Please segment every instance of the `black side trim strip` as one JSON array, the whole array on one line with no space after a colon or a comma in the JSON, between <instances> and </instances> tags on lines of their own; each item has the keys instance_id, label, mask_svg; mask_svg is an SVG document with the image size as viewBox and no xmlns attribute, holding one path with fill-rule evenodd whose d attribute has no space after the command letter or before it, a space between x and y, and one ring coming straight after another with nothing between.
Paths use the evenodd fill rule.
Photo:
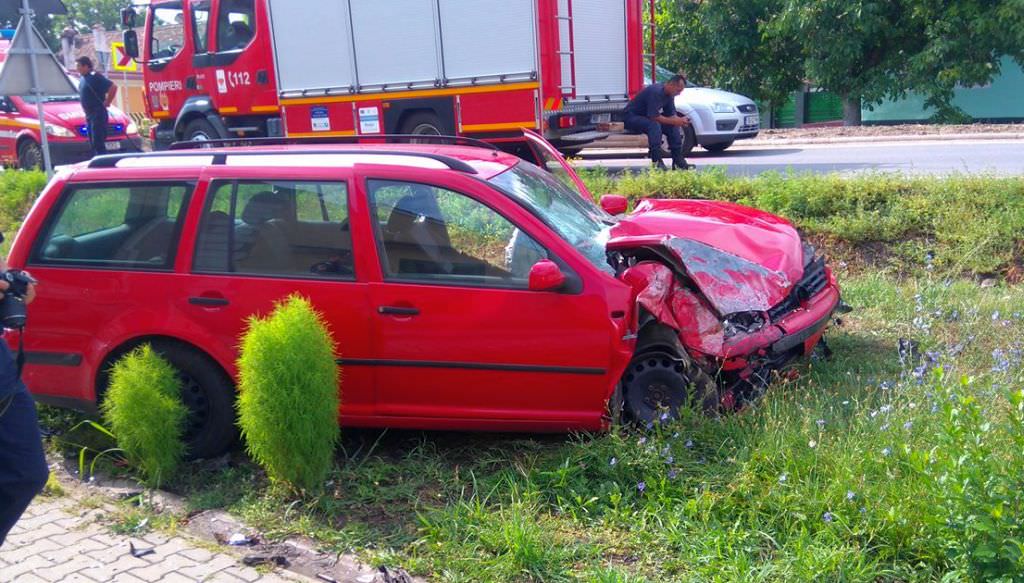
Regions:
<instances>
[{"instance_id":1,"label":"black side trim strip","mask_svg":"<svg viewBox=\"0 0 1024 583\"><path fill-rule=\"evenodd\" d=\"M27 363L41 365L60 366L75 367L80 366L82 362L82 358L81 354L73 353L45 352L27 352L25 354Z\"/></svg>"},{"instance_id":2,"label":"black side trim strip","mask_svg":"<svg viewBox=\"0 0 1024 583\"><path fill-rule=\"evenodd\" d=\"M598 376L606 374L605 369L598 368L533 365L501 364L476 363L468 362L422 361L388 360L382 359L337 359L338 364L344 366L382 366L424 368L445 368L479 370L489 370L515 372L533 372L563 374L592 375Z\"/></svg>"},{"instance_id":3,"label":"black side trim strip","mask_svg":"<svg viewBox=\"0 0 1024 583\"><path fill-rule=\"evenodd\" d=\"M89 400L65 397L32 394L32 397L37 403L49 406L76 410L87 414L94 415L99 412L98 408L95 402Z\"/></svg>"}]
</instances>

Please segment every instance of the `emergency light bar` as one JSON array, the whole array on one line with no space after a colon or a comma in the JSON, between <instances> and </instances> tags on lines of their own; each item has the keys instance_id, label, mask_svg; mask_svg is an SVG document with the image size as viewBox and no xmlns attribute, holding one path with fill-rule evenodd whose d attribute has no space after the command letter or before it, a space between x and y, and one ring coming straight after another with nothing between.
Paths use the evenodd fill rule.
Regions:
<instances>
[{"instance_id":1,"label":"emergency light bar","mask_svg":"<svg viewBox=\"0 0 1024 583\"><path fill-rule=\"evenodd\" d=\"M10 29L4 28L6 29L0 29L0 39L8 40L12 40L16 31L14 29Z\"/></svg>"}]
</instances>

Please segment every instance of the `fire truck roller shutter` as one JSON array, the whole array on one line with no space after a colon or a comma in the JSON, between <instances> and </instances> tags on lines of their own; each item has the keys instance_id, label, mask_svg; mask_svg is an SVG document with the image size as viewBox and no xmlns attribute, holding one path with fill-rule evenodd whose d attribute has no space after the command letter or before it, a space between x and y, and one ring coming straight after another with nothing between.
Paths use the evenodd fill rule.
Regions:
<instances>
[{"instance_id":1,"label":"fire truck roller shutter","mask_svg":"<svg viewBox=\"0 0 1024 583\"><path fill-rule=\"evenodd\" d=\"M348 4L345 0L303 0L301 9L297 9L294 0L269 0L279 90L284 93L308 90L347 89L354 86L356 81L353 65Z\"/></svg>"},{"instance_id":2,"label":"fire truck roller shutter","mask_svg":"<svg viewBox=\"0 0 1024 583\"><path fill-rule=\"evenodd\" d=\"M495 80L496 75L504 75L506 81L529 81L537 78L536 15L534 11L534 0L505 0L498 2L491 0L439 0L439 6L443 47L444 77L453 81L481 78ZM472 15L472 20L467 23L467 15Z\"/></svg>"},{"instance_id":3,"label":"fire truck roller shutter","mask_svg":"<svg viewBox=\"0 0 1024 583\"><path fill-rule=\"evenodd\" d=\"M606 97L622 99L627 97L626 26L625 1L621 0L577 0L572 2L572 16L576 93L576 98L587 97L602 99Z\"/></svg>"},{"instance_id":4,"label":"fire truck roller shutter","mask_svg":"<svg viewBox=\"0 0 1024 583\"><path fill-rule=\"evenodd\" d=\"M424 88L435 87L442 76L438 55L438 40L435 30L436 13L433 9L433 3L422 0L351 0L352 20L356 50L358 81L360 87L372 89L397 84L403 87Z\"/></svg>"}]
</instances>

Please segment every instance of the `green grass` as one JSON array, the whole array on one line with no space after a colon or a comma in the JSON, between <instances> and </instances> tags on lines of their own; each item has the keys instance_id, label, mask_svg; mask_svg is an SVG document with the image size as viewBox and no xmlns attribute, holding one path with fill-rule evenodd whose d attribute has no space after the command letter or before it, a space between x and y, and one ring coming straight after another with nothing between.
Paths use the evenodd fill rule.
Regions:
<instances>
[{"instance_id":1,"label":"green grass","mask_svg":"<svg viewBox=\"0 0 1024 583\"><path fill-rule=\"evenodd\" d=\"M934 256L933 268L947 274L1000 274L1019 282L1024 276L1024 178L965 175L947 177L910 177L897 174L859 174L855 176L765 173L754 177L730 177L721 168L694 172L650 172L613 178L600 168L580 172L594 194L620 193L634 200L644 197L677 198L701 198L732 201L769 211L790 219L810 237L820 242L833 256L904 272L921 268L921 259L930 251Z\"/></svg>"},{"instance_id":2,"label":"green grass","mask_svg":"<svg viewBox=\"0 0 1024 583\"><path fill-rule=\"evenodd\" d=\"M577 437L347 431L328 489L316 496L292 497L273 488L251 467L235 467L185 487L191 499L224 505L275 537L302 532L334 550L355 550L374 563L402 566L441 581L794 581L801 580L872 581L991 580L998 574L1024 574L1020 543L1024 538L1024 442L1020 355L1024 333L1024 291L1011 287L983 288L971 282L924 278L900 281L880 274L845 277L845 297L856 308L830 336L834 359L807 362L798 380L778 383L755 409L716 420L691 417L650 432L621 431ZM901 364L897 348L900 338L914 339L924 360Z\"/></svg>"}]
</instances>

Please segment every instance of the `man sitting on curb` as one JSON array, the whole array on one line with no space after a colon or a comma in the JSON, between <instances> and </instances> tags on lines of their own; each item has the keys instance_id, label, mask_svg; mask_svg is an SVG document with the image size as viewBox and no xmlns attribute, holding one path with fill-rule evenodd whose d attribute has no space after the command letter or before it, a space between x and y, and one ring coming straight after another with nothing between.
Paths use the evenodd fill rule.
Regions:
<instances>
[{"instance_id":1,"label":"man sitting on curb","mask_svg":"<svg viewBox=\"0 0 1024 583\"><path fill-rule=\"evenodd\" d=\"M677 113L673 99L684 91L686 80L683 75L675 75L665 83L655 83L644 88L629 102L625 109L625 128L630 131L646 134L648 138L649 154L654 168L665 171L666 167L662 160L662 135L666 136L672 156L673 168L683 170L692 169L683 156L682 147L681 127L691 124L688 118Z\"/></svg>"}]
</instances>

